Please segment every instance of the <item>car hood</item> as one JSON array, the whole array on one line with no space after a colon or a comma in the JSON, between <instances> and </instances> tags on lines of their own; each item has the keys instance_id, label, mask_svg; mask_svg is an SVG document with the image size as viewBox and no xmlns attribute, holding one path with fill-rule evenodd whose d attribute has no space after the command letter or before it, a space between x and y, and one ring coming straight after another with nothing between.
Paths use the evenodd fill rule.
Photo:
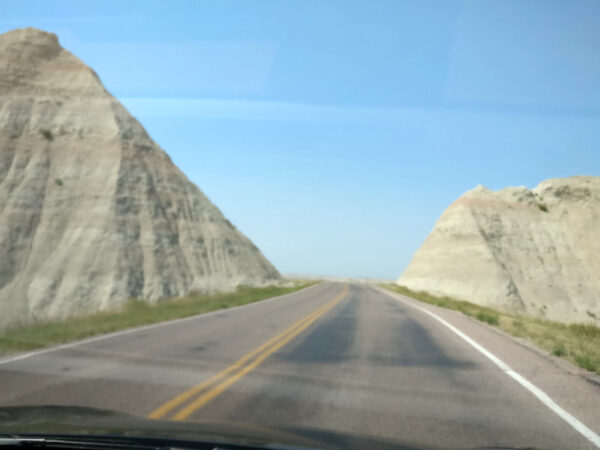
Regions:
<instances>
[{"instance_id":1,"label":"car hood","mask_svg":"<svg viewBox=\"0 0 600 450\"><path fill-rule=\"evenodd\" d=\"M83 435L162 438L256 446L272 448L336 448L422 449L425 447L400 442L315 429L296 428L274 429L245 424L222 422L183 422L149 419L112 411L78 406L21 406L0 408L0 434L25 436L76 435Z\"/></svg>"}]
</instances>

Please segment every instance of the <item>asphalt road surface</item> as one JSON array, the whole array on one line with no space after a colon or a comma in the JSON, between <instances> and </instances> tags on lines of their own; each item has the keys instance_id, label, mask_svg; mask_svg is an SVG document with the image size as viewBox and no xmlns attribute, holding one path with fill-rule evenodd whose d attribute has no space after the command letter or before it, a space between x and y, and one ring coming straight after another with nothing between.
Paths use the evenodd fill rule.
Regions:
<instances>
[{"instance_id":1,"label":"asphalt road surface","mask_svg":"<svg viewBox=\"0 0 600 450\"><path fill-rule=\"evenodd\" d=\"M595 445L469 343L434 318L413 306L413 301L401 301L370 286L323 283L295 293L250 305L140 329L20 358L0 360L0 406L49 404L89 406L163 419L195 421L231 421L280 428L303 428L341 431L431 446L470 448L486 446L587 449ZM585 381L529 349L477 322L448 311L429 306L526 377L595 433L600 432L600 387Z\"/></svg>"}]
</instances>

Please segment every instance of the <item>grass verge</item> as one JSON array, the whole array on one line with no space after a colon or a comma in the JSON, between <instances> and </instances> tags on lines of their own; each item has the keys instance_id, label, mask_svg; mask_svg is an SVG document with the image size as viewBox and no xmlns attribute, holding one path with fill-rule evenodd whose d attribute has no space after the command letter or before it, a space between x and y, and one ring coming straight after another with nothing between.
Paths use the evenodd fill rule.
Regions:
<instances>
[{"instance_id":1,"label":"grass verge","mask_svg":"<svg viewBox=\"0 0 600 450\"><path fill-rule=\"evenodd\" d=\"M4 354L46 347L133 327L161 322L251 303L296 291L317 283L316 282L300 282L292 286L283 287L279 286L255 287L240 286L233 292L208 295L192 295L175 299L167 299L152 303L133 299L118 309L69 318L63 320L43 321L11 327L0 333L0 354Z\"/></svg>"},{"instance_id":2,"label":"grass verge","mask_svg":"<svg viewBox=\"0 0 600 450\"><path fill-rule=\"evenodd\" d=\"M384 288L433 305L459 311L466 315L494 326L516 337L527 339L539 347L548 351L554 355L565 359L589 371L600 374L600 327L589 324L566 324L542 319L513 315L468 302L447 297L437 297L425 292L416 292L402 286L384 284Z\"/></svg>"}]
</instances>

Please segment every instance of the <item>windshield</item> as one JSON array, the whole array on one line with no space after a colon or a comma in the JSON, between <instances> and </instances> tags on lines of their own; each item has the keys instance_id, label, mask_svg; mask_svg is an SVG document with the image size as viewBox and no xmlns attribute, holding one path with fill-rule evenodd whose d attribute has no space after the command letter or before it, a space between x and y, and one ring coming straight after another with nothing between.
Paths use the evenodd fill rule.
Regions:
<instances>
[{"instance_id":1,"label":"windshield","mask_svg":"<svg viewBox=\"0 0 600 450\"><path fill-rule=\"evenodd\" d=\"M224 442L253 438L255 443L324 447L481 448L600 448L600 129L600 3L593 1L498 0L482 1L195 1L3 1L0 21L0 434L157 435Z\"/></svg>"}]
</instances>

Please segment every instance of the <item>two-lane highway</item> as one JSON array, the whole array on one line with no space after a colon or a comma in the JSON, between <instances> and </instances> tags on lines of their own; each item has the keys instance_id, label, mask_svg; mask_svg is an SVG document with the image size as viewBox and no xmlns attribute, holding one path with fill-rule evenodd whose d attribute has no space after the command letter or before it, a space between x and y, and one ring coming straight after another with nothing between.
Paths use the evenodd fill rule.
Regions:
<instances>
[{"instance_id":1,"label":"two-lane highway","mask_svg":"<svg viewBox=\"0 0 600 450\"><path fill-rule=\"evenodd\" d=\"M25 358L0 360L0 406L43 404L78 405L115 410L154 418L197 421L232 421L281 428L312 428L355 433L441 447L498 446L552 448L596 448L586 438L457 334L420 310L367 286L325 283L272 300L109 336L66 348L42 352ZM600 397L600 388L590 387L592 394ZM516 344L507 339L504 347Z\"/></svg>"}]
</instances>

